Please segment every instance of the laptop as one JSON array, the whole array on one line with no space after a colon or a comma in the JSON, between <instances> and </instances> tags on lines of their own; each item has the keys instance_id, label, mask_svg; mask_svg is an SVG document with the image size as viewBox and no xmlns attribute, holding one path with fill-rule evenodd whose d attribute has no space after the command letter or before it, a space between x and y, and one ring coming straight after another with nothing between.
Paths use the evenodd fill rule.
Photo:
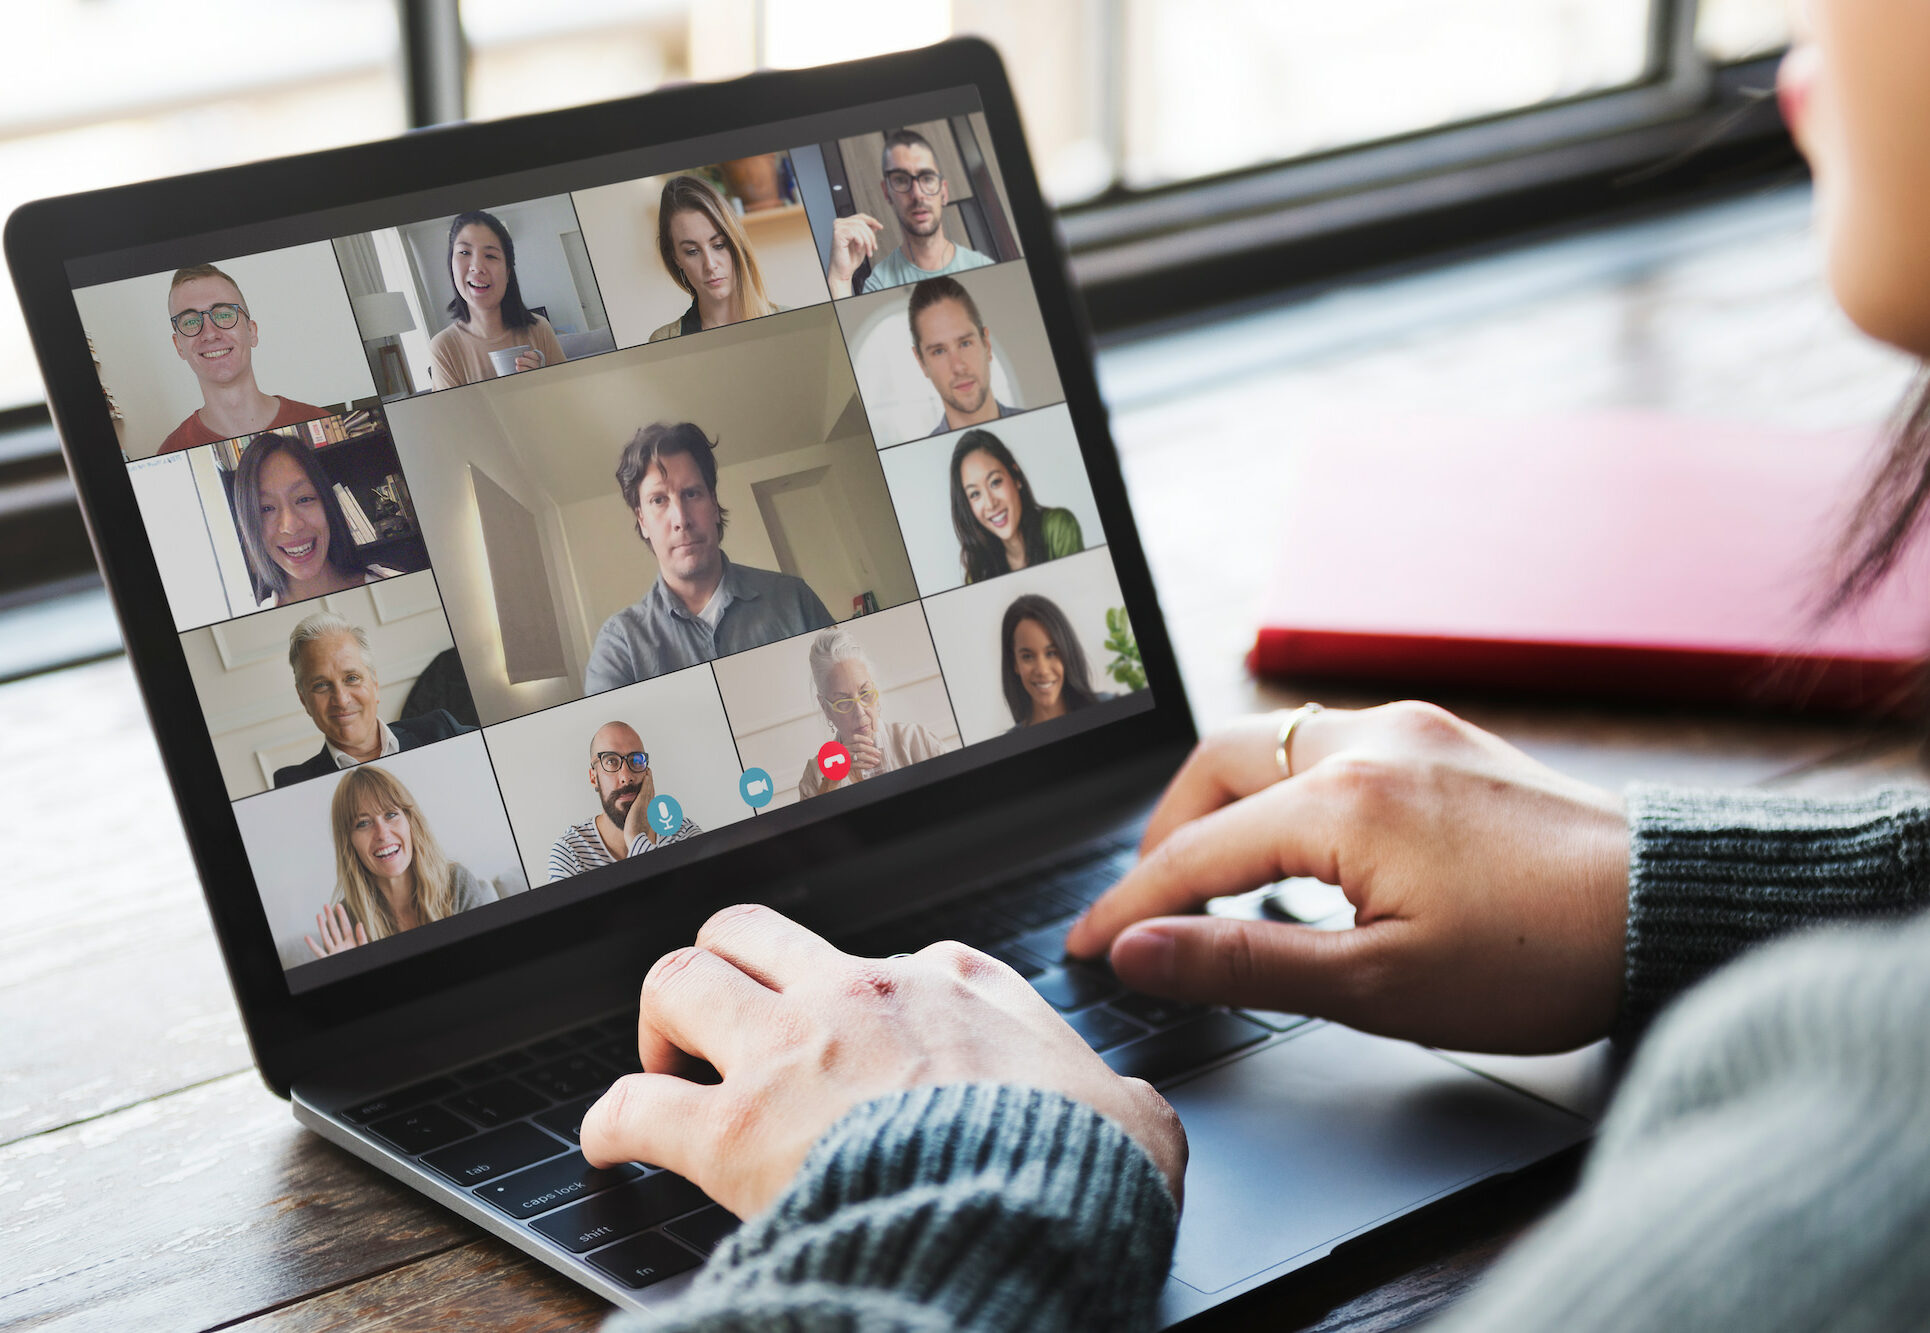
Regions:
<instances>
[{"instance_id":1,"label":"laptop","mask_svg":"<svg viewBox=\"0 0 1930 1333\"><path fill-rule=\"evenodd\" d=\"M8 221L5 246L72 471L181 813L257 1065L302 1124L618 1305L646 1311L674 1297L737 1222L689 1183L644 1163L591 1172L575 1147L582 1109L636 1061L635 992L651 963L729 903L767 902L851 950L880 956L957 937L1019 969L1115 1069L1153 1080L1180 1111L1191 1137L1187 1206L1160 1316L1176 1323L1298 1269L1399 1216L1580 1143L1591 1132L1591 1092L1574 1062L1477 1062L1293 1016L1180 1005L1124 992L1107 971L1062 959L1066 925L1130 865L1139 825L1196 736L1109 435L1083 325L996 53L960 40L877 60L735 81L29 204Z\"/></svg>"}]
</instances>

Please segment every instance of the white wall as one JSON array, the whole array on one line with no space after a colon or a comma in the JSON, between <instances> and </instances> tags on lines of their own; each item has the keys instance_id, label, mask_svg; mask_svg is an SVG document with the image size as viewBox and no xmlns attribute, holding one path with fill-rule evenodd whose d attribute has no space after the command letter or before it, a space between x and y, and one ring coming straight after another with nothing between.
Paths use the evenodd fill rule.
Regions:
<instances>
[{"instance_id":1,"label":"white wall","mask_svg":"<svg viewBox=\"0 0 1930 1333\"><path fill-rule=\"evenodd\" d=\"M486 724L572 700L580 694L583 660L575 652L571 626L560 610L565 602L563 543L556 506L530 478L483 397L471 386L461 391L422 396L389 404L391 426L448 617L481 720ZM565 644L566 670L561 678L513 683L508 678L482 529L469 470L474 464L533 514L543 541L552 605Z\"/></svg>"},{"instance_id":2,"label":"white wall","mask_svg":"<svg viewBox=\"0 0 1930 1333\"><path fill-rule=\"evenodd\" d=\"M367 632L380 695L379 716L386 722L395 722L415 680L432 659L453 645L431 573L423 572L200 629L182 635L182 647L231 801L269 790L275 769L310 759L324 744L320 733L301 706L287 659L288 636L296 624L320 608L336 613Z\"/></svg>"},{"instance_id":3,"label":"white wall","mask_svg":"<svg viewBox=\"0 0 1930 1333\"><path fill-rule=\"evenodd\" d=\"M818 704L809 669L808 653L816 636L808 634L717 661L713 666L744 768L763 767L771 776L775 790L773 808L798 801L798 784L823 743L836 734ZM884 722L920 723L941 739L947 749L956 747L960 735L920 607L915 603L848 622L844 627L863 645L876 672Z\"/></svg>"},{"instance_id":4,"label":"white wall","mask_svg":"<svg viewBox=\"0 0 1930 1333\"><path fill-rule=\"evenodd\" d=\"M1008 606L1021 594L1035 593L1053 600L1070 620L1088 660L1093 690L1114 693L1124 689L1104 673L1112 655L1104 650L1106 609L1125 605L1107 549L1101 548L942 594L923 603L964 741L969 744L1009 731L1015 724L999 683L1003 648L1000 642L1001 621Z\"/></svg>"},{"instance_id":5,"label":"white wall","mask_svg":"<svg viewBox=\"0 0 1930 1333\"><path fill-rule=\"evenodd\" d=\"M313 960L302 936L316 933L315 916L333 895L337 881L329 808L339 780L322 779L264 793L233 806L268 919L284 968ZM504 894L522 891L526 883L480 733L471 733L378 761L409 790L446 855Z\"/></svg>"},{"instance_id":6,"label":"white wall","mask_svg":"<svg viewBox=\"0 0 1930 1333\"><path fill-rule=\"evenodd\" d=\"M531 884L546 885L549 850L568 826L595 816L601 808L589 776L589 743L602 725L617 720L637 730L649 755L658 794L675 797L687 818L707 832L752 816L738 791L740 770L725 714L709 669L701 665L488 729L486 738Z\"/></svg>"},{"instance_id":7,"label":"white wall","mask_svg":"<svg viewBox=\"0 0 1930 1333\"><path fill-rule=\"evenodd\" d=\"M682 316L692 299L665 271L657 243L659 202L664 182L676 172L576 192L573 199L619 348L644 342L655 329ZM790 310L830 299L808 222L801 204L744 215L742 219L771 300Z\"/></svg>"},{"instance_id":8,"label":"white wall","mask_svg":"<svg viewBox=\"0 0 1930 1333\"><path fill-rule=\"evenodd\" d=\"M130 479L177 631L185 630L253 611L252 584L210 446L135 461L129 468Z\"/></svg>"},{"instance_id":9,"label":"white wall","mask_svg":"<svg viewBox=\"0 0 1930 1333\"><path fill-rule=\"evenodd\" d=\"M376 392L331 244L318 242L282 250L210 261L236 279L259 333L252 360L256 383L263 392L325 407L371 398ZM203 404L199 382L175 350L168 321L168 294L174 270L77 290L74 294L84 328L99 354L102 382L113 394L125 417L125 452L130 459L152 456L173 429Z\"/></svg>"},{"instance_id":10,"label":"white wall","mask_svg":"<svg viewBox=\"0 0 1930 1333\"><path fill-rule=\"evenodd\" d=\"M956 432L884 450L879 454L921 594L928 596L963 584L960 549L951 520L951 454L961 434ZM995 422L983 427L1006 445L1024 471L1034 497L1042 506L1069 509L1079 523L1087 549L1104 544L1105 537L1068 409L1061 405Z\"/></svg>"},{"instance_id":11,"label":"white wall","mask_svg":"<svg viewBox=\"0 0 1930 1333\"><path fill-rule=\"evenodd\" d=\"M877 445L884 448L928 435L944 414L944 405L915 357L908 318L911 286L841 300L836 307ZM1008 407L1033 409L1059 402L1064 398L1028 269L1022 260L954 275L977 303L993 356L991 376L995 398Z\"/></svg>"},{"instance_id":12,"label":"white wall","mask_svg":"<svg viewBox=\"0 0 1930 1333\"><path fill-rule=\"evenodd\" d=\"M563 234L578 230L578 222L568 194L499 206L485 206L508 230L515 247L518 284L526 307L546 307L551 324L559 333L586 331L585 306L577 291L562 239ZM448 262L448 231L454 215L408 224L398 229L415 270L432 336L452 322L447 307L455 294ZM418 388L428 388L427 378L418 378Z\"/></svg>"}]
</instances>

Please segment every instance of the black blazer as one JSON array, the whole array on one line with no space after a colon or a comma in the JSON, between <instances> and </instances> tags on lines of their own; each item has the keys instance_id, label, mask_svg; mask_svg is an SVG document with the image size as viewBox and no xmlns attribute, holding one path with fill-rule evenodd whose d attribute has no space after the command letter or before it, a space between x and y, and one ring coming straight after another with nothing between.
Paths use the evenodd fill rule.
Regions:
<instances>
[{"instance_id":1,"label":"black blazer","mask_svg":"<svg viewBox=\"0 0 1930 1333\"><path fill-rule=\"evenodd\" d=\"M388 724L403 751L466 733L475 729L461 725L447 709L439 709L415 718L399 719ZM331 775L340 771L325 744L317 755L302 763L278 769L274 774L273 786L279 788L314 778Z\"/></svg>"}]
</instances>

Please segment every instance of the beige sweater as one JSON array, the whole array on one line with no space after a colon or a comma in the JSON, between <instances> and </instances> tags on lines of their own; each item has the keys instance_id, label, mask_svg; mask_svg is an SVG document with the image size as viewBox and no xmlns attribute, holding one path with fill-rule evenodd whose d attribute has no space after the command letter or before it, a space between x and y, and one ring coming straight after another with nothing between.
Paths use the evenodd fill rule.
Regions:
<instances>
[{"instance_id":1,"label":"beige sweater","mask_svg":"<svg viewBox=\"0 0 1930 1333\"><path fill-rule=\"evenodd\" d=\"M533 315L534 325L523 329L506 328L497 338L484 338L459 321L452 323L431 340L433 388L444 389L498 377L490 360L491 352L527 345L533 346L544 355L546 365L560 364L566 360L558 339L548 322L540 315Z\"/></svg>"}]
</instances>

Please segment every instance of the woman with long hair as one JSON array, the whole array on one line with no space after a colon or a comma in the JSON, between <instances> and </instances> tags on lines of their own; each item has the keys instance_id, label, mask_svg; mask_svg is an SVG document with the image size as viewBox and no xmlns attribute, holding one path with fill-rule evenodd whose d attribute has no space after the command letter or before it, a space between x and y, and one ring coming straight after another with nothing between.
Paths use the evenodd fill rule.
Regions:
<instances>
[{"instance_id":1,"label":"woman with long hair","mask_svg":"<svg viewBox=\"0 0 1930 1333\"><path fill-rule=\"evenodd\" d=\"M316 917L319 937L304 937L318 959L495 901L497 895L467 868L448 859L408 789L393 775L372 763L350 770L337 785L330 807L337 880L333 898Z\"/></svg>"},{"instance_id":2,"label":"woman with long hair","mask_svg":"<svg viewBox=\"0 0 1930 1333\"><path fill-rule=\"evenodd\" d=\"M676 175L667 180L661 193L658 214L658 251L667 274L692 300L683 316L655 330L647 341L658 341L780 312L783 308L768 298L756 255L734 211L712 184L695 175Z\"/></svg>"},{"instance_id":3,"label":"woman with long hair","mask_svg":"<svg viewBox=\"0 0 1930 1333\"><path fill-rule=\"evenodd\" d=\"M494 378L499 374L491 354L521 349L512 364L514 373L563 362L566 358L549 321L526 306L517 276L514 241L505 225L489 212L471 211L456 215L449 226L445 269L450 275L454 294L447 308L453 322L431 338L434 388L442 389Z\"/></svg>"},{"instance_id":4,"label":"woman with long hair","mask_svg":"<svg viewBox=\"0 0 1930 1333\"><path fill-rule=\"evenodd\" d=\"M1016 729L1059 718L1114 696L1093 688L1087 659L1078 638L1063 610L1049 598L1029 593L1016 598L1006 609L1001 628L1001 686Z\"/></svg>"},{"instance_id":5,"label":"woman with long hair","mask_svg":"<svg viewBox=\"0 0 1930 1333\"><path fill-rule=\"evenodd\" d=\"M396 576L400 571L367 562L360 555L329 478L314 450L294 433L273 432L255 436L241 452L231 492L237 530L260 609L297 602Z\"/></svg>"},{"instance_id":6,"label":"woman with long hair","mask_svg":"<svg viewBox=\"0 0 1930 1333\"><path fill-rule=\"evenodd\" d=\"M1083 535L1076 517L1067 509L1042 506L1032 491L1022 468L1005 444L992 432L977 427L961 434L950 457L951 516L966 583L976 582L1083 551Z\"/></svg>"}]
</instances>

